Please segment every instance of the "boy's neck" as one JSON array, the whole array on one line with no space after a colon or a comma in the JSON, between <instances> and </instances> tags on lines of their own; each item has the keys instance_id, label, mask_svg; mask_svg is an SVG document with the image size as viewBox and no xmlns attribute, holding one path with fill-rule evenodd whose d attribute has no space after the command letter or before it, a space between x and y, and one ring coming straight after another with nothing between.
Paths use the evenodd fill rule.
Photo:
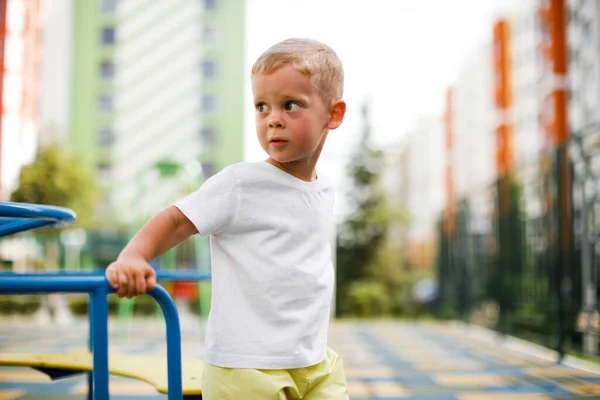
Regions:
<instances>
[{"instance_id":1,"label":"boy's neck","mask_svg":"<svg viewBox=\"0 0 600 400\"><path fill-rule=\"evenodd\" d=\"M269 157L265 161L283 171L301 180L309 182L314 182L317 178L316 169L316 165L310 165L306 162L300 164L292 163L281 163Z\"/></svg>"}]
</instances>

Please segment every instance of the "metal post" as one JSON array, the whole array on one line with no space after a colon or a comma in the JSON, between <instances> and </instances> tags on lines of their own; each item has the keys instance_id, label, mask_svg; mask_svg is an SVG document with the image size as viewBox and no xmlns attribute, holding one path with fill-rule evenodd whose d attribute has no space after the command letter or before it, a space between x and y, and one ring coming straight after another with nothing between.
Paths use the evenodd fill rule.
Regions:
<instances>
[{"instance_id":1,"label":"metal post","mask_svg":"<svg viewBox=\"0 0 600 400\"><path fill-rule=\"evenodd\" d=\"M598 355L598 341L596 336L592 331L593 327L591 323L591 317L596 307L596 289L595 284L592 279L591 266L591 255L589 239L589 232L588 207L585 189L585 179L580 179L580 187L582 199L581 217L582 221L582 239L581 243L582 259L582 301L584 310L587 312L587 325L584 334L583 346L584 354L591 355Z\"/></svg>"},{"instance_id":2,"label":"metal post","mask_svg":"<svg viewBox=\"0 0 600 400\"><path fill-rule=\"evenodd\" d=\"M107 303L108 288L106 286L96 288L91 296L93 305L93 315L94 319L93 324L93 395L94 399L109 399L109 379L108 356L108 301Z\"/></svg>"},{"instance_id":3,"label":"metal post","mask_svg":"<svg viewBox=\"0 0 600 400\"><path fill-rule=\"evenodd\" d=\"M94 297L91 293L89 296L88 312L89 324L89 331L88 348L91 354L93 354L94 348ZM88 400L92 400L93 396L94 384L93 386L94 379L94 375L93 370L87 373L88 389Z\"/></svg>"},{"instance_id":4,"label":"metal post","mask_svg":"<svg viewBox=\"0 0 600 400\"><path fill-rule=\"evenodd\" d=\"M180 400L183 398L182 371L181 334L180 322L176 306L164 288L157 285L154 290L147 293L158 302L164 315L166 326L167 352L168 380L168 400Z\"/></svg>"},{"instance_id":5,"label":"metal post","mask_svg":"<svg viewBox=\"0 0 600 400\"><path fill-rule=\"evenodd\" d=\"M585 154L582 141L583 133L572 136L572 157L574 163L579 163L581 167L579 171L575 168L574 173L575 184L579 186L581 198L581 219L582 223L581 244L581 291L582 311L585 314L587 323L583 331L583 354L595 356L598 354L598 342L596 328L593 323L593 319L596 314L597 306L596 302L597 294L596 283L593 274L593 268L592 239L590 235L590 219L588 197L586 193L586 183L589 177L595 181L595 176L590 170L590 157Z\"/></svg>"}]
</instances>

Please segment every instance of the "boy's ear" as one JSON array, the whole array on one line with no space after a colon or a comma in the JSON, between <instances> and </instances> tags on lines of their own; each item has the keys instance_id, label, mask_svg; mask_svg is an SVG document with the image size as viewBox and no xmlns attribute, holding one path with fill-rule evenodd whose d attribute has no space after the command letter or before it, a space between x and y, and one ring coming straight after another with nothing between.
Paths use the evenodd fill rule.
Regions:
<instances>
[{"instance_id":1,"label":"boy's ear","mask_svg":"<svg viewBox=\"0 0 600 400\"><path fill-rule=\"evenodd\" d=\"M327 126L329 130L335 129L341 125L343 121L346 110L346 103L342 100L335 100L332 102L330 116Z\"/></svg>"}]
</instances>

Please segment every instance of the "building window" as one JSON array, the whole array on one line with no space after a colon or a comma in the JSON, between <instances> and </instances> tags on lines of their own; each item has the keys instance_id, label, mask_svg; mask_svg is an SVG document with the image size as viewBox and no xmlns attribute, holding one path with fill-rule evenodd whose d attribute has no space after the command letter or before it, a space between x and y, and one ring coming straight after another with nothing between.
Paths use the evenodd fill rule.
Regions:
<instances>
[{"instance_id":1,"label":"building window","mask_svg":"<svg viewBox=\"0 0 600 400\"><path fill-rule=\"evenodd\" d=\"M206 179L212 176L216 173L216 166L211 162L202 162L202 169L205 180Z\"/></svg>"},{"instance_id":2,"label":"building window","mask_svg":"<svg viewBox=\"0 0 600 400\"><path fill-rule=\"evenodd\" d=\"M202 0L203 4L203 9L206 11L215 11L217 7L217 0Z\"/></svg>"},{"instance_id":3,"label":"building window","mask_svg":"<svg viewBox=\"0 0 600 400\"><path fill-rule=\"evenodd\" d=\"M97 169L97 175L100 181L105 182L109 181L111 179L112 169L112 165L108 163L105 162L103 163L98 164Z\"/></svg>"},{"instance_id":4,"label":"building window","mask_svg":"<svg viewBox=\"0 0 600 400\"><path fill-rule=\"evenodd\" d=\"M103 94L98 97L98 111L102 113L109 113L113 111L114 109L113 99L111 95L107 94Z\"/></svg>"},{"instance_id":5,"label":"building window","mask_svg":"<svg viewBox=\"0 0 600 400\"><path fill-rule=\"evenodd\" d=\"M102 28L102 44L107 45L114 45L116 37L115 28L113 27Z\"/></svg>"},{"instance_id":6,"label":"building window","mask_svg":"<svg viewBox=\"0 0 600 400\"><path fill-rule=\"evenodd\" d=\"M204 26L202 39L205 46L212 47L216 46L218 43L219 38L218 37L218 32L216 27L211 25L207 26Z\"/></svg>"},{"instance_id":7,"label":"building window","mask_svg":"<svg viewBox=\"0 0 600 400\"><path fill-rule=\"evenodd\" d=\"M583 42L584 44L588 45L592 43L593 41L593 37L594 33L592 27L592 23L589 21L587 21L582 24Z\"/></svg>"},{"instance_id":8,"label":"building window","mask_svg":"<svg viewBox=\"0 0 600 400\"><path fill-rule=\"evenodd\" d=\"M117 4L117 0L101 0L101 9L102 13L107 14L113 14L116 12Z\"/></svg>"},{"instance_id":9,"label":"building window","mask_svg":"<svg viewBox=\"0 0 600 400\"><path fill-rule=\"evenodd\" d=\"M201 108L202 112L207 113L212 113L216 111L217 106L216 101L217 103L216 96L212 94L204 94L203 96L202 94L201 104Z\"/></svg>"},{"instance_id":10,"label":"building window","mask_svg":"<svg viewBox=\"0 0 600 400\"><path fill-rule=\"evenodd\" d=\"M105 127L100 129L97 133L97 141L100 146L106 147L112 145L114 142L114 131L109 127Z\"/></svg>"},{"instance_id":11,"label":"building window","mask_svg":"<svg viewBox=\"0 0 600 400\"><path fill-rule=\"evenodd\" d=\"M100 75L103 80L112 80L114 76L115 70L114 62L106 60L108 61L103 61L100 65Z\"/></svg>"},{"instance_id":12,"label":"building window","mask_svg":"<svg viewBox=\"0 0 600 400\"><path fill-rule=\"evenodd\" d=\"M211 146L215 144L216 133L214 128L208 127L203 127L200 132L200 138L202 145L207 146Z\"/></svg>"},{"instance_id":13,"label":"building window","mask_svg":"<svg viewBox=\"0 0 600 400\"><path fill-rule=\"evenodd\" d=\"M216 65L215 61L211 60L207 60L207 61L202 62L202 74L203 78L208 80L213 79L215 78L217 73L216 69Z\"/></svg>"}]
</instances>

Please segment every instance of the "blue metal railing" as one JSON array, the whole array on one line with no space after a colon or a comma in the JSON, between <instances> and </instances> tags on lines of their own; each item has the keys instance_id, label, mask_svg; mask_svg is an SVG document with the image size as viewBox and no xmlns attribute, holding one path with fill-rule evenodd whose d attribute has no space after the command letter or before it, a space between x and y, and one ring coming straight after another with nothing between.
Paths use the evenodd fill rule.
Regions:
<instances>
[{"instance_id":1,"label":"blue metal railing","mask_svg":"<svg viewBox=\"0 0 600 400\"><path fill-rule=\"evenodd\" d=\"M88 293L90 297L90 350L93 355L93 370L90 390L96 399L109 399L108 382L109 371L108 366L108 308L107 295L113 291L105 277L97 274L89 274L67 275L60 273L46 273L44 274L3 274L0 278L0 293L15 294L40 293ZM168 399L183 399L182 386L181 347L181 329L177 310L170 296L162 286L158 285L153 290L146 293L154 298L160 306L165 316L167 343L168 389Z\"/></svg>"},{"instance_id":2,"label":"blue metal railing","mask_svg":"<svg viewBox=\"0 0 600 400\"><path fill-rule=\"evenodd\" d=\"M157 281L167 281L174 282L211 280L211 272L195 271L159 271L156 272ZM57 274L51 274L39 272L23 273L4 271L0 271L0 279L5 276L52 276L57 275L63 277L92 277L94 276L105 277L105 270L97 269L96 270L84 271L63 271Z\"/></svg>"},{"instance_id":3,"label":"blue metal railing","mask_svg":"<svg viewBox=\"0 0 600 400\"><path fill-rule=\"evenodd\" d=\"M90 395L97 399L109 399L108 312L107 296L114 291L110 286L102 271L87 273L76 272L72 273L40 273L26 274L4 273L0 274L0 293L15 294L46 293L87 293L90 297L89 317L90 329L89 347L93 357L93 369L89 376ZM67 225L75 221L76 214L67 208L35 204L0 202L0 237L10 234L40 227L54 227ZM181 331L178 313L174 302L162 286L157 286L146 293L157 301L163 312L166 324L168 385L168 398L172 400L183 400L181 350ZM165 272L158 274L157 279L180 280L207 279L211 276L196 272L184 273Z\"/></svg>"},{"instance_id":4,"label":"blue metal railing","mask_svg":"<svg viewBox=\"0 0 600 400\"><path fill-rule=\"evenodd\" d=\"M76 215L72 210L62 207L43 205L25 203L7 202L0 202L0 237L11 234L31 229L46 227L57 227L67 225L72 223L76 220Z\"/></svg>"}]
</instances>

